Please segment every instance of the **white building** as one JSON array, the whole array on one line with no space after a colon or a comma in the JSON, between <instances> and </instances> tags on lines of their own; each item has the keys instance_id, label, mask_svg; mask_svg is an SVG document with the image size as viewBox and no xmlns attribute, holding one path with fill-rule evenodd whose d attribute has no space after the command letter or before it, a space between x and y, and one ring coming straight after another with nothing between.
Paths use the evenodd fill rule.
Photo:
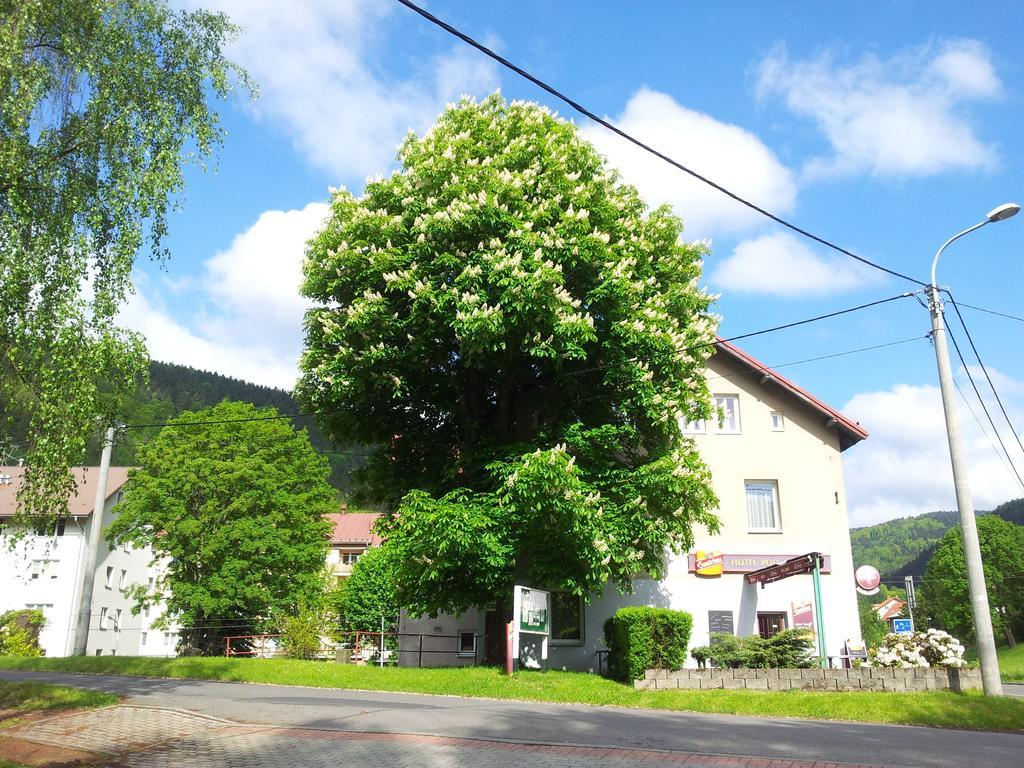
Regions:
<instances>
[{"instance_id":1,"label":"white building","mask_svg":"<svg viewBox=\"0 0 1024 768\"><path fill-rule=\"evenodd\" d=\"M77 467L72 470L76 479L76 491L69 501L67 514L52 530L27 534L11 548L10 534L0 529L0 583L6 585L0 594L0 612L14 609L37 608L43 611L47 623L40 634L40 644L47 656L67 656L73 652L82 578L81 572L98 479L98 467ZM111 550L102 539L98 552L86 655L174 655L177 639L175 631L153 630L152 623L163 612L157 608L135 615L131 614L134 604L125 591L135 584L151 585L158 573L149 564L152 558L150 551L121 547ZM16 494L24 468L0 466L0 522L10 519L16 512ZM110 467L102 520L104 528L110 523L129 471L127 467Z\"/></svg>"},{"instance_id":2,"label":"white building","mask_svg":"<svg viewBox=\"0 0 1024 768\"><path fill-rule=\"evenodd\" d=\"M611 584L588 602L568 594L553 592L549 666L598 671L604 621L623 605L643 605L683 610L694 616L690 647L708 644L712 630L768 636L784 628L816 625L811 575L798 575L765 585L747 582L749 572L811 552L825 555L821 586L826 654L844 654L846 640L859 640L860 633L841 454L868 435L860 426L729 343L721 342L707 365L707 382L723 418L718 424L695 423L683 425L712 471L713 486L720 500L720 532L713 536L698 527L694 551L670 558L665 579L634 579L632 595L620 595ZM478 639L502 630L482 612L472 611L457 617L402 619L400 632L437 637L426 646L439 652L422 654L423 666L471 663L484 654ZM415 665L417 637L403 638L402 663Z\"/></svg>"}]
</instances>

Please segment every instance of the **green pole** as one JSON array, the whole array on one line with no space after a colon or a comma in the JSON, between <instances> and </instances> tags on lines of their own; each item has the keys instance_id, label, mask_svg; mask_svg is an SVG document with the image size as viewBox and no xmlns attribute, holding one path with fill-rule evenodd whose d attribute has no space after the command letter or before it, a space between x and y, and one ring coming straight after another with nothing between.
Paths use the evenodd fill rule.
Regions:
<instances>
[{"instance_id":1,"label":"green pole","mask_svg":"<svg viewBox=\"0 0 1024 768\"><path fill-rule=\"evenodd\" d=\"M828 667L828 660L826 656L826 643L825 638L821 595L820 572L820 557L818 553L814 553L813 582L815 609L815 621L817 629L817 640L821 666Z\"/></svg>"}]
</instances>

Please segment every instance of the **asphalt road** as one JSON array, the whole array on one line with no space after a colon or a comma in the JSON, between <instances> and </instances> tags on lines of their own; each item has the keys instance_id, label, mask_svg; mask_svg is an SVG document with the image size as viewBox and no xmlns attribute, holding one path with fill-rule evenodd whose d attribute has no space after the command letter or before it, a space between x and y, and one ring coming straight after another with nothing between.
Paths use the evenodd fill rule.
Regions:
<instances>
[{"instance_id":1,"label":"asphalt road","mask_svg":"<svg viewBox=\"0 0 1024 768\"><path fill-rule=\"evenodd\" d=\"M1024 735L821 721L712 715L500 701L481 699L249 684L28 672L0 671L0 680L28 679L107 691L130 697L135 704L183 709L247 723L285 725L362 732L421 734L561 745L565 744L670 750L705 753L902 766L1020 768L1024 763Z\"/></svg>"}]
</instances>

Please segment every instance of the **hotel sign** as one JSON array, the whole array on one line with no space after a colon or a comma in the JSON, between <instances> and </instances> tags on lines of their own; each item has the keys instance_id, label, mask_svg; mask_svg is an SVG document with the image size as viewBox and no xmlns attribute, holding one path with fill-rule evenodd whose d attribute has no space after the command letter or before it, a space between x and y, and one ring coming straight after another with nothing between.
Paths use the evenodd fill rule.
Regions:
<instances>
[{"instance_id":1,"label":"hotel sign","mask_svg":"<svg viewBox=\"0 0 1024 768\"><path fill-rule=\"evenodd\" d=\"M722 574L741 574L750 573L768 567L784 563L802 555L798 554L734 554L699 550L688 555L688 572L703 576L718 576ZM821 573L831 573L831 560L829 555L822 555Z\"/></svg>"}]
</instances>

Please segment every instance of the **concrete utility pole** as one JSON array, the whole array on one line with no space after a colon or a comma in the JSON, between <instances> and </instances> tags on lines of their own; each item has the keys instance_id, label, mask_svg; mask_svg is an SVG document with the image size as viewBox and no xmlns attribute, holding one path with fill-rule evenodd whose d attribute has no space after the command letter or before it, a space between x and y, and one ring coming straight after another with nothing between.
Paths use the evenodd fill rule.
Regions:
<instances>
[{"instance_id":1,"label":"concrete utility pole","mask_svg":"<svg viewBox=\"0 0 1024 768\"><path fill-rule=\"evenodd\" d=\"M105 433L94 505L82 559L81 585L79 590L78 613L73 650L73 655L85 656L89 632L92 600L94 589L96 562L103 517L114 436L114 428L110 426Z\"/></svg>"},{"instance_id":2,"label":"concrete utility pole","mask_svg":"<svg viewBox=\"0 0 1024 768\"><path fill-rule=\"evenodd\" d=\"M1001 221L1015 215L1021 208L1015 204L1005 204L991 211L985 220L953 236L942 245L934 257L928 294L933 340L938 370L957 505L960 519L973 618L985 695L1003 695L975 517L955 403L955 392L949 357L944 319L944 307L936 279L936 268L943 251L954 241L990 223Z\"/></svg>"}]
</instances>

